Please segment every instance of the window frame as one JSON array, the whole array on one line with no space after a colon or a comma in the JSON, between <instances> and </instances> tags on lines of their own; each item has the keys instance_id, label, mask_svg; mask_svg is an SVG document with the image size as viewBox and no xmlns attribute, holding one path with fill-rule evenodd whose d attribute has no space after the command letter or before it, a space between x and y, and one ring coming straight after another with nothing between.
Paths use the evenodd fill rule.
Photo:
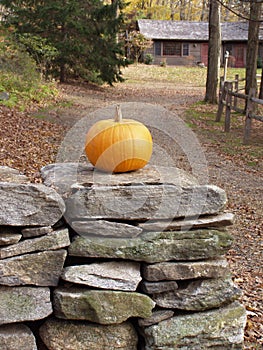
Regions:
<instances>
[{"instance_id":1,"label":"window frame","mask_svg":"<svg viewBox=\"0 0 263 350\"><path fill-rule=\"evenodd\" d=\"M191 45L187 42L182 41L166 40L156 40L154 43L154 54L155 56L166 57L185 57L189 56L190 46ZM164 46L168 45L167 46L167 47ZM170 54L169 52L170 49ZM180 55L179 53L180 50Z\"/></svg>"}]
</instances>

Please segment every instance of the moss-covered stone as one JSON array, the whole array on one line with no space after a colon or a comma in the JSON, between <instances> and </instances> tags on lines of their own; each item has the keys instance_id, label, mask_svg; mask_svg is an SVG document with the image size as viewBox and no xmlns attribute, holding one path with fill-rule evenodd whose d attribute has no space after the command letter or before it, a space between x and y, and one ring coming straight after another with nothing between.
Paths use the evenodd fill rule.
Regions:
<instances>
[{"instance_id":1,"label":"moss-covered stone","mask_svg":"<svg viewBox=\"0 0 263 350\"><path fill-rule=\"evenodd\" d=\"M90 321L102 324L112 324L121 323L132 317L139 317L143 318L150 317L155 304L150 297L139 293L133 292L112 291L81 289L83 288L57 288L54 293L54 301L55 315L60 318L69 319L89 320Z\"/></svg>"},{"instance_id":2,"label":"moss-covered stone","mask_svg":"<svg viewBox=\"0 0 263 350\"><path fill-rule=\"evenodd\" d=\"M244 328L246 323L246 310L239 302L235 302L226 307L209 311L176 316L168 320L163 321L156 325L151 326L144 329L144 335L146 342L146 350L167 350L176 349L187 350L192 349L205 350L209 349L228 350L241 350L243 347Z\"/></svg>"},{"instance_id":3,"label":"moss-covered stone","mask_svg":"<svg viewBox=\"0 0 263 350\"><path fill-rule=\"evenodd\" d=\"M49 288L43 287L39 288L35 287L8 287L0 286L0 293L1 296L0 301L0 324L6 324L10 323L28 321L32 321L42 319L46 317L52 313L52 307L50 299L50 292Z\"/></svg>"},{"instance_id":4,"label":"moss-covered stone","mask_svg":"<svg viewBox=\"0 0 263 350\"><path fill-rule=\"evenodd\" d=\"M116 325L103 325L93 324L88 322L68 321L56 319L55 318L46 321L40 329L40 335L49 350L96 350L100 349L115 350L137 350L138 336L133 326L128 322Z\"/></svg>"},{"instance_id":5,"label":"moss-covered stone","mask_svg":"<svg viewBox=\"0 0 263 350\"><path fill-rule=\"evenodd\" d=\"M218 257L226 253L232 244L232 238L230 234L225 231L209 230L194 230L196 231L176 232L164 232L158 233L150 232L142 234L139 237L126 239L114 238L82 237L77 237L69 247L69 255L102 258L117 258L149 262L149 263L173 260L198 260Z\"/></svg>"}]
</instances>

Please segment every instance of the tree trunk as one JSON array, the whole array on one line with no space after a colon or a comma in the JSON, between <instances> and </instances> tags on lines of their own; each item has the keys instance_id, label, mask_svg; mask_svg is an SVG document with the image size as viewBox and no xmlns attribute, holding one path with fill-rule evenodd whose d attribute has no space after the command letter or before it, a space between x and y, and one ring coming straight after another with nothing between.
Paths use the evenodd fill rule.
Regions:
<instances>
[{"instance_id":1,"label":"tree trunk","mask_svg":"<svg viewBox=\"0 0 263 350\"><path fill-rule=\"evenodd\" d=\"M187 3L186 5L186 0L181 0L180 3L180 20L186 20L186 7Z\"/></svg>"},{"instance_id":2,"label":"tree trunk","mask_svg":"<svg viewBox=\"0 0 263 350\"><path fill-rule=\"evenodd\" d=\"M60 65L60 83L64 83L65 82L66 74L65 65L66 64L62 63Z\"/></svg>"},{"instance_id":3,"label":"tree trunk","mask_svg":"<svg viewBox=\"0 0 263 350\"><path fill-rule=\"evenodd\" d=\"M246 60L246 78L245 93L249 95L250 88L257 88L257 84L256 75L257 68L258 46L258 42L260 22L261 12L261 3L257 2L250 2L250 17L248 35L247 55Z\"/></svg>"},{"instance_id":4,"label":"tree trunk","mask_svg":"<svg viewBox=\"0 0 263 350\"><path fill-rule=\"evenodd\" d=\"M261 68L261 80L260 85L259 98L262 99L263 99L263 68Z\"/></svg>"},{"instance_id":5,"label":"tree trunk","mask_svg":"<svg viewBox=\"0 0 263 350\"><path fill-rule=\"evenodd\" d=\"M220 58L221 44L221 38L220 15L220 6L217 0L210 0L209 15L209 35L208 58L208 66L207 73L206 88L205 101L213 104L217 103L217 90L219 79Z\"/></svg>"}]
</instances>

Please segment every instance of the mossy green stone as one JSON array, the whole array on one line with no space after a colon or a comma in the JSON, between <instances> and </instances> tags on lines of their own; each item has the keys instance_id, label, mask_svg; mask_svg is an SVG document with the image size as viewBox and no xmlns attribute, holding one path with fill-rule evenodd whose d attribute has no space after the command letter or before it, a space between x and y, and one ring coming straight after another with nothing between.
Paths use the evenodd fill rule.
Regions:
<instances>
[{"instance_id":1,"label":"mossy green stone","mask_svg":"<svg viewBox=\"0 0 263 350\"><path fill-rule=\"evenodd\" d=\"M197 230L181 232L176 231L170 232L150 232L144 233L137 237L128 239L120 238L80 237L76 237L69 247L69 255L74 256L79 256L99 258L118 258L139 261L143 261L151 263L173 260L198 260L218 257L224 255L232 245L232 236L226 231L220 231L219 230Z\"/></svg>"},{"instance_id":2,"label":"mossy green stone","mask_svg":"<svg viewBox=\"0 0 263 350\"><path fill-rule=\"evenodd\" d=\"M54 293L54 301L55 315L60 318L69 319L87 320L102 324L110 324L121 323L132 317L139 317L143 318L150 317L152 313L152 310L155 305L151 298L146 295L134 292L128 292L104 290L93 290L82 288L57 288Z\"/></svg>"},{"instance_id":3,"label":"mossy green stone","mask_svg":"<svg viewBox=\"0 0 263 350\"><path fill-rule=\"evenodd\" d=\"M146 342L145 350L165 350L176 349L187 350L192 349L205 350L209 349L228 350L241 350L243 347L243 341L244 329L246 322L246 310L239 302L235 302L225 307L208 311L176 316L168 320L163 321L156 325L151 326L144 329L144 335Z\"/></svg>"}]
</instances>

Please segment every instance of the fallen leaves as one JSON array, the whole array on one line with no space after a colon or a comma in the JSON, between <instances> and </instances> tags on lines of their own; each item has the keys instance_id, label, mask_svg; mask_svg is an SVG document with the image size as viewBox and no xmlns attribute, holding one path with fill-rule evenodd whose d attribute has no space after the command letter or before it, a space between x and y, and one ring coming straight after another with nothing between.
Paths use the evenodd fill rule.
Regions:
<instances>
[{"instance_id":1,"label":"fallen leaves","mask_svg":"<svg viewBox=\"0 0 263 350\"><path fill-rule=\"evenodd\" d=\"M0 121L1 125L0 134L0 164L12 167L17 169L28 176L34 182L41 182L40 178L39 171L42 166L55 161L56 152L62 140L66 130L62 125L55 125L47 121L35 119L25 112L20 112L16 110L10 110L4 106L0 106Z\"/></svg>"}]
</instances>

